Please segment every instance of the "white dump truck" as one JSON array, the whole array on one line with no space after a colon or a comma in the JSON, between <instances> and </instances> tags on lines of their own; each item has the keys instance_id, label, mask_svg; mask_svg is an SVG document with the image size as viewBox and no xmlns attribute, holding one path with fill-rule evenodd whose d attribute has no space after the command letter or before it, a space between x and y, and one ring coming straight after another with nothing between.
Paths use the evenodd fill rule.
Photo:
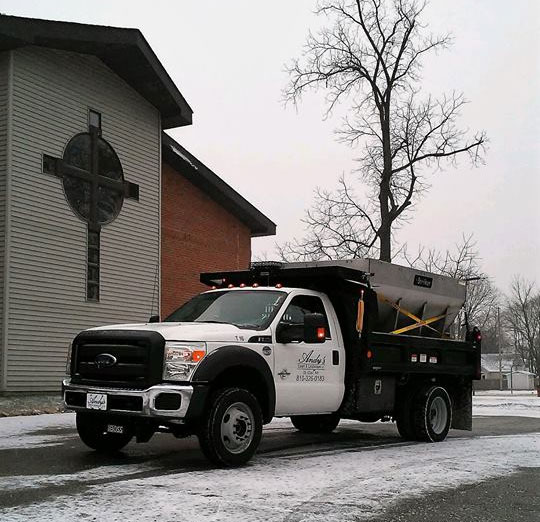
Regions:
<instances>
[{"instance_id":1,"label":"white dump truck","mask_svg":"<svg viewBox=\"0 0 540 522\"><path fill-rule=\"evenodd\" d=\"M449 334L450 328L465 299L465 285L457 280L388 263L367 259L350 261L301 263L255 263L250 270L201 274L201 281L210 287L161 321L98 327L80 333L72 343L68 377L63 384L66 407L77 411L77 428L83 443L98 451L120 451L134 436L138 442L147 442L155 432L168 432L177 437L197 435L204 454L217 465L232 466L244 464L253 456L259 444L263 425L278 417L289 417L299 431L317 433L334 431L341 418L368 422L393 419L403 439L436 442L444 440L450 428L471 430L472 380L480 377L480 331L468 328L464 341Z\"/></svg>"}]
</instances>

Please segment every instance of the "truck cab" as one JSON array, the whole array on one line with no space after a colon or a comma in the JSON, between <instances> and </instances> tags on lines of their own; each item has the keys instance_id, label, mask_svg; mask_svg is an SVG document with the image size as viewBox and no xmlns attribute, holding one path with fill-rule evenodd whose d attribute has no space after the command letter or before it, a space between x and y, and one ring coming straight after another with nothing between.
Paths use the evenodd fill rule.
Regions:
<instances>
[{"instance_id":1,"label":"truck cab","mask_svg":"<svg viewBox=\"0 0 540 522\"><path fill-rule=\"evenodd\" d=\"M305 267L291 266L288 271L281 266L271 268L264 266L249 271L203 274L200 279L212 288L196 296L160 322L104 326L81 332L73 341L69 366L70 378L63 383L66 406L77 412L77 426L81 440L98 451L118 451L134 437L144 443L157 431L167 431L178 437L196 434L206 456L218 465L231 466L243 464L252 457L260 441L263 425L276 417L290 417L297 430L311 432L326 432L334 430L340 419L375 420L388 416L401 419L400 432L411 439L413 413L405 406L430 382L445 383L444 392L435 403L439 431L432 439L444 438L452 422L452 412L463 405L463 396L453 389L463 384L466 396L471 375L471 351L467 342L443 343L447 351L438 366L426 358L436 359L442 346L420 337L411 346L393 334L372 337L378 310L376 294L369 284L367 272L340 266ZM427 364L412 362L411 350L421 351L423 345ZM456 368L451 355L461 351L467 355Z\"/></svg>"}]
</instances>

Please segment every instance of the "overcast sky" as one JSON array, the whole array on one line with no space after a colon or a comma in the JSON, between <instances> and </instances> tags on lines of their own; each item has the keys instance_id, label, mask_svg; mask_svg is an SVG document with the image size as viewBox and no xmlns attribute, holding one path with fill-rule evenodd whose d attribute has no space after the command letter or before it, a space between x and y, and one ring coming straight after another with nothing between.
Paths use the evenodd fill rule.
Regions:
<instances>
[{"instance_id":1,"label":"overcast sky","mask_svg":"<svg viewBox=\"0 0 540 522\"><path fill-rule=\"evenodd\" d=\"M274 244L303 234L302 215L313 199L313 190L318 186L332 188L341 174L353 171L358 151L336 142L333 132L347 107L340 108L332 119L324 121L322 95L307 96L297 110L282 107L281 91L287 80L283 64L299 55L309 28L315 28L323 21L313 15L314 0L190 0L162 1L58 0L50 1L0 0L0 11L6 14L136 28L141 30L194 111L193 126L173 130L172 135L277 224L277 237L253 239L253 254L274 257ZM430 177L431 190L418 206L411 223L400 231L397 239L415 249L418 244L444 249L459 241L462 234L475 234L485 269L505 291L515 273L540 281L540 0L432 0L426 18L434 32L451 31L456 39L452 48L425 62L423 90L437 95L450 90L463 91L470 102L461 119L464 128L486 130L490 139L486 166L472 170L467 162Z\"/></svg>"}]
</instances>

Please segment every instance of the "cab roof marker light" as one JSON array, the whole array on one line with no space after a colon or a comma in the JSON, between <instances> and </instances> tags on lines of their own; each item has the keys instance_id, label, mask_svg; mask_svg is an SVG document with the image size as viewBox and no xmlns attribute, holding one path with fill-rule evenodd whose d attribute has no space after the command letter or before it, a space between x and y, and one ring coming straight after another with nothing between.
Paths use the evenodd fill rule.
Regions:
<instances>
[{"instance_id":1,"label":"cab roof marker light","mask_svg":"<svg viewBox=\"0 0 540 522\"><path fill-rule=\"evenodd\" d=\"M281 288L284 286L280 283L278 283L274 286L277 288Z\"/></svg>"},{"instance_id":2,"label":"cab roof marker light","mask_svg":"<svg viewBox=\"0 0 540 522\"><path fill-rule=\"evenodd\" d=\"M234 288L234 285L233 284L229 284L228 286L229 290L230 288Z\"/></svg>"},{"instance_id":3,"label":"cab roof marker light","mask_svg":"<svg viewBox=\"0 0 540 522\"><path fill-rule=\"evenodd\" d=\"M253 283L252 287L255 288L259 287L259 284L257 283Z\"/></svg>"},{"instance_id":4,"label":"cab roof marker light","mask_svg":"<svg viewBox=\"0 0 540 522\"><path fill-rule=\"evenodd\" d=\"M238 286L241 288L245 288L246 284L244 283L242 283Z\"/></svg>"}]
</instances>

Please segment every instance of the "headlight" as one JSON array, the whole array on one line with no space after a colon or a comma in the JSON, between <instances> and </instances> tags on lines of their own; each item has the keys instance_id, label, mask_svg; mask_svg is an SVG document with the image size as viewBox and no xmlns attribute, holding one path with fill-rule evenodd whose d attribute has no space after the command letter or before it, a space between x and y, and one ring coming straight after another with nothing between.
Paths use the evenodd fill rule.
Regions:
<instances>
[{"instance_id":1,"label":"headlight","mask_svg":"<svg viewBox=\"0 0 540 522\"><path fill-rule=\"evenodd\" d=\"M72 343L70 343L68 347L67 357L66 364L66 370L65 372L67 376L71 375L71 369L72 349Z\"/></svg>"},{"instance_id":2,"label":"headlight","mask_svg":"<svg viewBox=\"0 0 540 522\"><path fill-rule=\"evenodd\" d=\"M165 353L164 362L163 379L168 380L173 380L184 381L190 379L200 361L206 356L206 343L202 342L187 342L173 341L165 343Z\"/></svg>"}]
</instances>

